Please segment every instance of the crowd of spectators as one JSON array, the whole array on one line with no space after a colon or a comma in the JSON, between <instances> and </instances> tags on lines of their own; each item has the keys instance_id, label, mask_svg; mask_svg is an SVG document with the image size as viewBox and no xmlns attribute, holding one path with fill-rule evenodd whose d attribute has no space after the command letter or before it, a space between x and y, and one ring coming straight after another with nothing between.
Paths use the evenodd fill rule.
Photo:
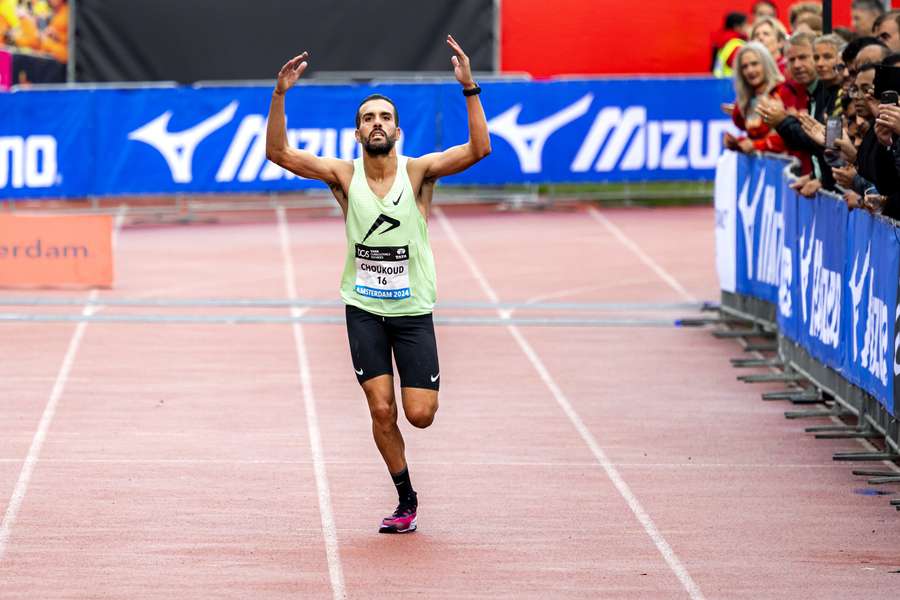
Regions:
<instances>
[{"instance_id":1,"label":"crowd of spectators","mask_svg":"<svg viewBox=\"0 0 900 600\"><path fill-rule=\"evenodd\" d=\"M8 47L15 51L48 55L60 63L66 63L68 59L69 9L67 0L0 0L0 45Z\"/></svg>"},{"instance_id":2,"label":"crowd of spectators","mask_svg":"<svg viewBox=\"0 0 900 600\"><path fill-rule=\"evenodd\" d=\"M746 17L733 36L719 35L714 41L724 42L714 49L716 75L734 78L735 102L724 106L742 135L725 134L725 148L744 153L762 152L789 153L798 159L798 177L792 187L804 196L811 196L823 189L842 195L850 208L861 208L900 220L900 71L900 10L887 12L878 0L855 0L852 4L853 31L839 30L823 36L820 4L805 2L793 5L788 16L791 31L780 22L775 4L762 0L754 4L750 22ZM736 16L729 15L725 25L740 23Z\"/></svg>"}]
</instances>

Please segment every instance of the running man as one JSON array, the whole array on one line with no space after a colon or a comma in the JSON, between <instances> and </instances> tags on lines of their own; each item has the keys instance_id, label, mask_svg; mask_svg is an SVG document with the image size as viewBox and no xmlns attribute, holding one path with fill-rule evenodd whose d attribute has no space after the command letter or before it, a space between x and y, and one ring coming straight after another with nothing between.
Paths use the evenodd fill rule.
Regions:
<instances>
[{"instance_id":1,"label":"running man","mask_svg":"<svg viewBox=\"0 0 900 600\"><path fill-rule=\"evenodd\" d=\"M401 134L397 108L389 98L376 94L364 98L356 112L356 138L363 148L362 156L353 161L319 157L309 152L288 147L283 97L307 68L308 51L294 57L281 68L272 98L268 120L266 147L268 159L298 175L326 182L344 213L347 251L341 286L353 368L369 403L374 439L398 491L399 503L393 514L381 520L380 533L408 533L416 530L418 498L412 486L406 461L404 440L397 425L398 412L394 389L392 352L399 372L402 404L406 418L414 427L427 428L433 421L438 405L440 374L432 314L436 293L436 274L426 226L435 179L463 171L491 153L488 127L468 57L449 34L446 42L455 55L450 58L468 108L469 142L417 158L398 155L394 146Z\"/></svg>"}]
</instances>

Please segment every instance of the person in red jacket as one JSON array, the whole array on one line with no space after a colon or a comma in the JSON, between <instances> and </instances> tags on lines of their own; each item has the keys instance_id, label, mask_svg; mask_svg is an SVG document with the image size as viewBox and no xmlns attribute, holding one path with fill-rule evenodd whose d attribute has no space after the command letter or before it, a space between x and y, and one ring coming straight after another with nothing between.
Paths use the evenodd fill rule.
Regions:
<instances>
[{"instance_id":1,"label":"person in red jacket","mask_svg":"<svg viewBox=\"0 0 900 600\"><path fill-rule=\"evenodd\" d=\"M786 104L795 104L797 99L791 97L781 98L784 80L768 50L758 42L750 42L741 48L736 58L736 68L734 74L734 85L736 96L732 116L735 125L747 133L743 136L735 136L726 132L723 142L727 149L747 153L757 151L779 153L785 152L784 142L774 129L765 124L757 109L760 98L777 95ZM789 95L791 90L785 90Z\"/></svg>"}]
</instances>

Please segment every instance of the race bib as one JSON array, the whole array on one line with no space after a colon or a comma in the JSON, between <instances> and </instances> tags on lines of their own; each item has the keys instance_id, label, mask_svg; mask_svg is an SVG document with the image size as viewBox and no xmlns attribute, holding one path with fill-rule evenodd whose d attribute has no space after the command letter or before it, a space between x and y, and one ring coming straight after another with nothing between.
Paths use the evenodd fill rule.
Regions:
<instances>
[{"instance_id":1,"label":"race bib","mask_svg":"<svg viewBox=\"0 0 900 600\"><path fill-rule=\"evenodd\" d=\"M411 294L409 283L409 253L408 246L396 247L371 247L356 243L355 248L356 278L355 292L363 296L385 299L398 299L409 298Z\"/></svg>"}]
</instances>

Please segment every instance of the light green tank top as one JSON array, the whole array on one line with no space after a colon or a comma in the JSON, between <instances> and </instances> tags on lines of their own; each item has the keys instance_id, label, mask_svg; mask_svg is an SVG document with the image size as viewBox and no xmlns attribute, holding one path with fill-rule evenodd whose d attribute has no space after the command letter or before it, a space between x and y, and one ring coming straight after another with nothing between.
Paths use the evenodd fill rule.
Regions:
<instances>
[{"instance_id":1,"label":"light green tank top","mask_svg":"<svg viewBox=\"0 0 900 600\"><path fill-rule=\"evenodd\" d=\"M398 164L394 183L384 198L378 198L369 187L361 158L354 159L354 170L349 190L346 220L347 252L341 287L341 297L344 302L380 316L408 316L432 313L436 297L436 272L428 237L427 224L418 207L407 170L407 157L398 155Z\"/></svg>"}]
</instances>

